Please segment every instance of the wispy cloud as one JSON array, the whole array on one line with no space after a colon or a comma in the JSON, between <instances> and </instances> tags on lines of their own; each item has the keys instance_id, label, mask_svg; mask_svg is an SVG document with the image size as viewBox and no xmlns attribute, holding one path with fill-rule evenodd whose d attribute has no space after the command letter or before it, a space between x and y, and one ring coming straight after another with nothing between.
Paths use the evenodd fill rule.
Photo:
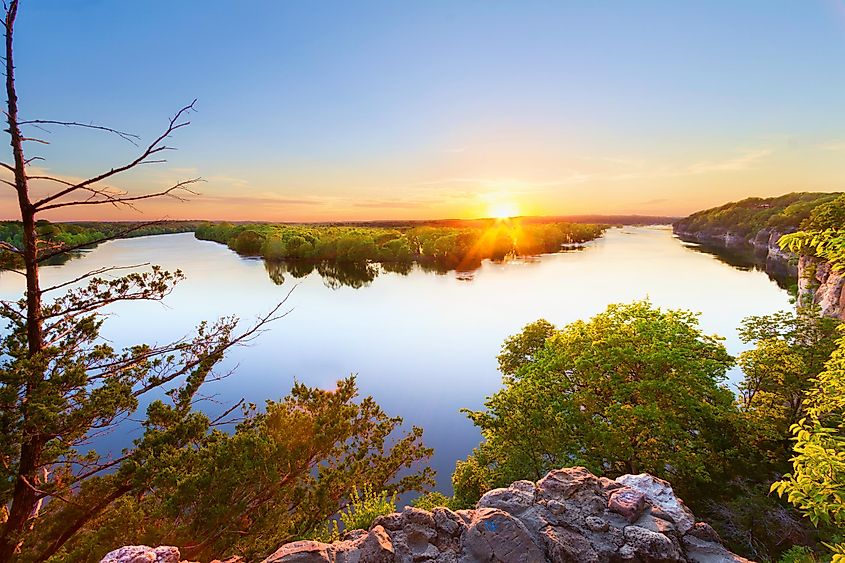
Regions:
<instances>
[{"instance_id":1,"label":"wispy cloud","mask_svg":"<svg viewBox=\"0 0 845 563\"><path fill-rule=\"evenodd\" d=\"M203 194L191 199L194 201L200 201L230 205L280 205L313 206L326 205L331 202L331 198L319 198L315 197L307 198L302 198L290 197L270 192L263 192L259 193L254 193L233 195L223 194L217 195Z\"/></svg>"},{"instance_id":2,"label":"wispy cloud","mask_svg":"<svg viewBox=\"0 0 845 563\"><path fill-rule=\"evenodd\" d=\"M721 160L715 161L704 161L693 164L687 168L687 172L692 175L714 172L746 170L750 168L757 162L771 155L773 151L770 149L757 149L755 150L748 150L736 156Z\"/></svg>"},{"instance_id":3,"label":"wispy cloud","mask_svg":"<svg viewBox=\"0 0 845 563\"><path fill-rule=\"evenodd\" d=\"M228 187L243 189L250 186L250 182L247 180L242 178L227 176L215 175L203 179L210 184L222 184Z\"/></svg>"}]
</instances>

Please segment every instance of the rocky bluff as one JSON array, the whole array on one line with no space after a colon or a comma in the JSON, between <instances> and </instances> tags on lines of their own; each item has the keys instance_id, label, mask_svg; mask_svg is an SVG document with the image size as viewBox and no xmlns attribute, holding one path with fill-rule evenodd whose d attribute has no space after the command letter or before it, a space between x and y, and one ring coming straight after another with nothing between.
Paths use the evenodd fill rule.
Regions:
<instances>
[{"instance_id":1,"label":"rocky bluff","mask_svg":"<svg viewBox=\"0 0 845 563\"><path fill-rule=\"evenodd\" d=\"M621 476L615 480L595 476L583 467L554 470L538 482L518 481L508 487L488 491L472 510L452 511L446 508L436 508L431 512L410 507L402 511L377 518L368 531L358 530L346 532L344 540L329 544L313 541L300 541L283 545L262 563L472 563L476 562L529 563L567 562L693 562L710 563L747 561L725 550L711 526L696 521L692 513L674 493L669 483L646 474ZM172 547L149 548L142 546L128 546L108 554L100 563L179 563L179 550Z\"/></svg>"},{"instance_id":2,"label":"rocky bluff","mask_svg":"<svg viewBox=\"0 0 845 563\"><path fill-rule=\"evenodd\" d=\"M798 281L798 292L801 303L807 305L814 304L818 305L823 315L845 320L845 295L842 290L845 285L845 273L833 271L829 263L807 256L798 257L787 251L781 250L777 243L780 237L795 229L783 231L764 229L753 235L741 236L731 231L722 229L695 231L685 229L681 224L676 223L673 228L674 232L682 241L700 243L704 248L713 247L744 252L747 259L753 262L777 279L789 278Z\"/></svg>"}]
</instances>

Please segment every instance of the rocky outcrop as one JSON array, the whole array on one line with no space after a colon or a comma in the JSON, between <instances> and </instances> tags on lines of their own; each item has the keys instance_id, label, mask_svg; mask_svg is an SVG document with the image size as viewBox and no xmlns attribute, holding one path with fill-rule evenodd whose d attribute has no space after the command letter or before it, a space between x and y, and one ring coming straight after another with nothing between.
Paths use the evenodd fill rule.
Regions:
<instances>
[{"instance_id":1,"label":"rocky outcrop","mask_svg":"<svg viewBox=\"0 0 845 563\"><path fill-rule=\"evenodd\" d=\"M755 233L745 235L723 229L694 231L686 229L680 224L676 223L673 227L674 234L683 241L697 243L707 248L714 249L722 249L741 252L746 258L775 278L781 278L785 276L794 277L797 273L795 262L795 255L780 248L778 241L783 235L794 231L794 229L785 230L763 229Z\"/></svg>"},{"instance_id":2,"label":"rocky outcrop","mask_svg":"<svg viewBox=\"0 0 845 563\"><path fill-rule=\"evenodd\" d=\"M666 482L648 475L626 475L614 480L596 477L584 468L569 468L551 472L539 482L519 481L506 488L491 490L481 498L474 509L454 512L446 508L436 508L431 512L409 507L400 512L378 518L368 531L354 531L343 541L328 544L311 541L295 542L283 546L262 563L335 563L394 562L469 563L480 562L525 563L565 562L737 562L745 560L727 551L711 527L703 523L696 523L693 515Z\"/></svg>"},{"instance_id":3,"label":"rocky outcrop","mask_svg":"<svg viewBox=\"0 0 845 563\"><path fill-rule=\"evenodd\" d=\"M146 546L124 546L109 553L102 559L100 563L180 563L180 552L178 548L170 546L164 546L153 548Z\"/></svg>"},{"instance_id":4,"label":"rocky outcrop","mask_svg":"<svg viewBox=\"0 0 845 563\"><path fill-rule=\"evenodd\" d=\"M767 229L762 230L752 237L743 237L729 232L719 231L704 231L694 232L686 231L676 225L673 231L682 241L699 243L705 248L719 248L746 251L745 257L757 267L764 269L771 277L782 282L786 280L792 283L797 277L799 301L802 305L818 305L823 315L845 320L845 296L843 292L845 277L842 272L833 271L830 264L808 256L798 257L794 254L780 249L777 242L786 232L775 231ZM741 266L745 264L733 264Z\"/></svg>"},{"instance_id":5,"label":"rocky outcrop","mask_svg":"<svg viewBox=\"0 0 845 563\"><path fill-rule=\"evenodd\" d=\"M799 301L802 305L817 305L823 315L845 320L845 294L842 289L845 285L845 272L834 271L830 264L808 256L802 256L799 261L798 271Z\"/></svg>"},{"instance_id":6,"label":"rocky outcrop","mask_svg":"<svg viewBox=\"0 0 845 563\"><path fill-rule=\"evenodd\" d=\"M527 563L678 562L723 563L748 561L726 550L714 530L707 524L695 521L693 514L674 493L669 483L646 474L621 476L615 480L595 476L583 467L554 470L538 482L522 481L486 493L472 510L453 511L443 507L428 511L411 507L376 519L368 531L355 530L345 533L344 540L329 544L316 541L298 541L282 546L261 563ZM176 548L131 546L111 552L101 563L178 563L180 554Z\"/></svg>"},{"instance_id":7,"label":"rocky outcrop","mask_svg":"<svg viewBox=\"0 0 845 563\"><path fill-rule=\"evenodd\" d=\"M169 546L162 546L155 548L141 545L139 546L125 546L108 553L99 563L194 563L196 562L182 561L180 551L177 547ZM236 556L227 559L223 561L219 560L214 560L209 563L245 563L241 557Z\"/></svg>"}]
</instances>

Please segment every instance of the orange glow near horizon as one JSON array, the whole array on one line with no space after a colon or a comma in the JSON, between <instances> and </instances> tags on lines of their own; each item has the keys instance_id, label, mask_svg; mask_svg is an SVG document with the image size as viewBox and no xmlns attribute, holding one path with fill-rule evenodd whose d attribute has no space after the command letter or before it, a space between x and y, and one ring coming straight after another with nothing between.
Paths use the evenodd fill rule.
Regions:
<instances>
[{"instance_id":1,"label":"orange glow near horizon","mask_svg":"<svg viewBox=\"0 0 845 563\"><path fill-rule=\"evenodd\" d=\"M506 219L518 216L519 212L517 205L511 202L499 202L490 206L489 211L489 215L491 218L502 219Z\"/></svg>"}]
</instances>

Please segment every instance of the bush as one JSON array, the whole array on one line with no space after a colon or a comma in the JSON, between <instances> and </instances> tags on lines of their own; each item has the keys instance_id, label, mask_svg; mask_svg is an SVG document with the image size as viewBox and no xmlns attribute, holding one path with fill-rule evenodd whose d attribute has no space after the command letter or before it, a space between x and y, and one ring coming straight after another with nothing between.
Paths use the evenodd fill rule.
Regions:
<instances>
[{"instance_id":1,"label":"bush","mask_svg":"<svg viewBox=\"0 0 845 563\"><path fill-rule=\"evenodd\" d=\"M438 507L452 508L454 504L454 497L449 497L439 492L431 492L420 496L410 502L411 506L424 510L431 511Z\"/></svg>"},{"instance_id":2,"label":"bush","mask_svg":"<svg viewBox=\"0 0 845 563\"><path fill-rule=\"evenodd\" d=\"M387 491L374 492L370 484L365 484L359 494L357 487L353 488L349 498L349 504L340 511L339 517L344 532L359 529L368 530L376 518L396 511L395 495L388 496ZM311 535L311 539L328 543L339 540L341 531L337 519L331 519L325 525L320 527Z\"/></svg>"},{"instance_id":3,"label":"bush","mask_svg":"<svg viewBox=\"0 0 845 563\"><path fill-rule=\"evenodd\" d=\"M803 546L792 546L790 549L783 553L779 560L779 563L816 563L818 560L810 548Z\"/></svg>"}]
</instances>

